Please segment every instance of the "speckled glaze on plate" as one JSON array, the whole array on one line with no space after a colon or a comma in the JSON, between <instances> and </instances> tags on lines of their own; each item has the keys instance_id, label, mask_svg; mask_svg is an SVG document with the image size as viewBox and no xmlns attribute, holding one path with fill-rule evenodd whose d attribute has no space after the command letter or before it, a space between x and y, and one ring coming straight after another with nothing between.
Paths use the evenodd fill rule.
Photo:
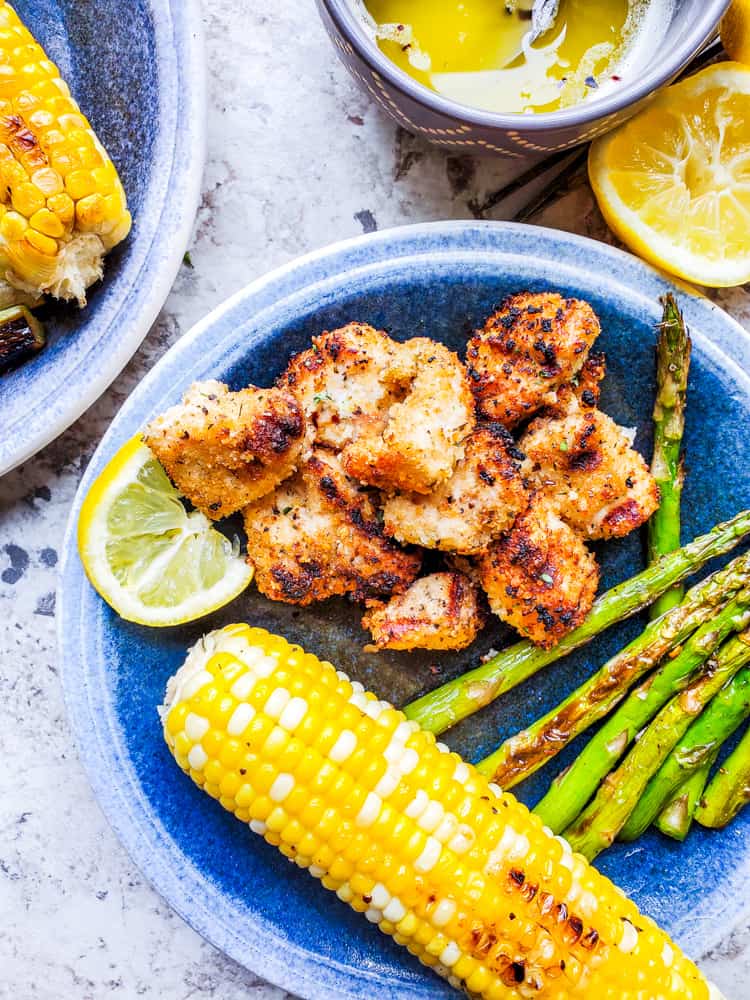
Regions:
<instances>
[{"instance_id":1,"label":"speckled glaze on plate","mask_svg":"<svg viewBox=\"0 0 750 1000\"><path fill-rule=\"evenodd\" d=\"M189 238L200 193L205 141L205 70L198 0L97 0L13 0L19 14L54 61L119 169L135 224L129 238L106 258L104 280L90 290L88 306L82 313L75 305L49 304L43 312L48 334L48 346L27 364L0 379L0 475L24 461L68 427L104 391L135 352L163 305L178 269Z\"/></svg>"},{"instance_id":2,"label":"speckled glaze on plate","mask_svg":"<svg viewBox=\"0 0 750 1000\"><path fill-rule=\"evenodd\" d=\"M344 998L450 998L454 992L200 792L175 766L163 742L156 710L167 678L183 660L186 648L205 631L234 620L248 620L279 631L328 658L397 705L475 664L484 651L508 639L501 627L488 630L470 650L460 654L366 654L357 611L341 600L302 610L264 601L252 589L218 614L187 627L152 631L120 621L88 586L75 549L75 526L81 499L111 454L152 416L176 401L190 381L214 376L238 388L249 380L268 386L292 352L305 346L312 334L354 318L387 328L394 336L430 335L460 350L469 332L507 292L551 288L588 299L602 318L601 348L610 356L602 406L622 424L637 427L637 446L648 455L653 386L654 325L661 316L657 299L669 286L658 274L633 257L591 240L538 228L492 223L436 223L376 233L307 256L255 282L205 319L168 352L128 399L95 454L80 487L66 538L58 602L59 643L68 708L91 783L110 822L144 874L179 913L216 946L253 971L309 1000ZM750 493L744 430L750 417L750 337L710 301L677 292L695 339L686 439L689 469L684 501L684 534L691 537L748 505ZM683 846L650 833L638 844L616 845L599 864L694 956L718 942L747 905L746 883L750 870L750 814L724 833L695 830ZM637 619L614 629L592 645L547 670L445 736L449 745L475 760L554 702L643 627ZM607 587L642 566L641 541L633 537L599 547ZM520 791L530 802L574 748Z\"/></svg>"}]
</instances>

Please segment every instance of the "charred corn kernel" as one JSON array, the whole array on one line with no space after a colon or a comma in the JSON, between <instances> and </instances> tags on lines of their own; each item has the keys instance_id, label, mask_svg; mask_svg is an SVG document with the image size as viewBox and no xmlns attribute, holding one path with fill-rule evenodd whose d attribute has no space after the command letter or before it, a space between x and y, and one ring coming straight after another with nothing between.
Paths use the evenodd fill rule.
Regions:
<instances>
[{"instance_id":1,"label":"charred corn kernel","mask_svg":"<svg viewBox=\"0 0 750 1000\"><path fill-rule=\"evenodd\" d=\"M103 256L128 234L131 222L121 184L116 169L52 63L18 17L12 5L0 0L0 201L12 221L0 230L0 306L35 300L45 293L84 304L86 289L101 276Z\"/></svg>"},{"instance_id":2,"label":"charred corn kernel","mask_svg":"<svg viewBox=\"0 0 750 1000\"><path fill-rule=\"evenodd\" d=\"M63 225L67 227L73 222L75 215L75 205L70 196L63 192L59 192L50 196L47 201L47 206L59 219Z\"/></svg>"},{"instance_id":3,"label":"charred corn kernel","mask_svg":"<svg viewBox=\"0 0 750 1000\"><path fill-rule=\"evenodd\" d=\"M234 624L201 639L168 686L163 716L165 736L180 766L227 808L355 909L450 982L485 1000L511 1000L617 996L619 1000L707 998L715 995L694 965L618 889L551 833L527 809L386 704L311 655L262 630ZM253 745L238 767L235 750L242 741ZM219 725L208 707L221 704L223 722Z\"/></svg>"}]
</instances>

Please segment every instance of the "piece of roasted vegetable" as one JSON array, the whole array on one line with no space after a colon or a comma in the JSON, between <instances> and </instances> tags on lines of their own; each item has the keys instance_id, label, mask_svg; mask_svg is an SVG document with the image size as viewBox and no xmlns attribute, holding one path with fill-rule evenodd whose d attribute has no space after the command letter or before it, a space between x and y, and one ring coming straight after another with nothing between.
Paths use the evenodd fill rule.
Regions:
<instances>
[{"instance_id":1,"label":"piece of roasted vegetable","mask_svg":"<svg viewBox=\"0 0 750 1000\"><path fill-rule=\"evenodd\" d=\"M0 311L0 374L6 373L26 361L41 350L45 343L45 335L43 326L25 306L15 306Z\"/></svg>"}]
</instances>

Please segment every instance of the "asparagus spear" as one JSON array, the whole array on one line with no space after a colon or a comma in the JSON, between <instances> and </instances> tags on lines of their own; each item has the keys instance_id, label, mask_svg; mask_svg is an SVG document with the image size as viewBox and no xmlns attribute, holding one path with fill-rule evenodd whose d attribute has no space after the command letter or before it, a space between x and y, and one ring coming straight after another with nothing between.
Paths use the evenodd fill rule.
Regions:
<instances>
[{"instance_id":1,"label":"asparagus spear","mask_svg":"<svg viewBox=\"0 0 750 1000\"><path fill-rule=\"evenodd\" d=\"M704 826L712 828L720 828L726 826L750 800L750 728L748 728L737 746L718 770L708 786L696 810L695 819Z\"/></svg>"},{"instance_id":2,"label":"asparagus spear","mask_svg":"<svg viewBox=\"0 0 750 1000\"><path fill-rule=\"evenodd\" d=\"M510 788L534 772L563 749L571 740L605 715L626 696L628 689L671 651L700 629L695 638L679 656L678 667L688 672L705 660L715 645L717 611L741 589L750 585L750 553L746 553L690 590L682 603L646 627L644 632L613 657L557 706L529 727L510 738L477 767L503 787ZM625 734L618 718L617 729L608 723L606 740L597 741L592 751L586 754L586 765L574 764L575 774L572 779L566 774L560 776L540 812L556 831L561 830L578 813L612 764L624 751L637 729ZM718 626L723 636L732 630L737 608L733 606L722 612ZM588 781L584 771L603 753L604 757L592 782ZM583 777L583 796L575 795L575 789L581 782Z\"/></svg>"},{"instance_id":3,"label":"asparagus spear","mask_svg":"<svg viewBox=\"0 0 750 1000\"><path fill-rule=\"evenodd\" d=\"M657 829L670 838L680 841L684 841L690 829L696 809L704 791L716 754L714 754L680 786L654 822Z\"/></svg>"},{"instance_id":4,"label":"asparagus spear","mask_svg":"<svg viewBox=\"0 0 750 1000\"><path fill-rule=\"evenodd\" d=\"M669 293L663 299L664 312L657 344L657 389L653 413L654 443L651 470L660 490L661 504L648 523L648 563L653 563L662 555L680 547L680 506L683 481L683 463L681 457L681 446L684 429L685 402L692 344L681 314L673 295ZM656 618L680 602L685 590L680 584L661 594L651 607L650 616Z\"/></svg>"},{"instance_id":5,"label":"asparagus spear","mask_svg":"<svg viewBox=\"0 0 750 1000\"><path fill-rule=\"evenodd\" d=\"M689 727L647 786L644 793L621 832L622 840L632 840L640 836L655 818L676 788L718 753L721 746L750 715L750 670L742 670L726 682L700 716ZM736 638L736 643L744 643L746 650L744 662L750 661L750 632Z\"/></svg>"},{"instance_id":6,"label":"asparagus spear","mask_svg":"<svg viewBox=\"0 0 750 1000\"><path fill-rule=\"evenodd\" d=\"M695 670L703 664L726 637L750 622L750 592L744 591L731 600L716 616L711 608L704 611L704 623L688 640L675 657L666 659L662 666L629 695L589 742L570 768L557 777L533 811L555 832L559 833L575 820L607 774L623 755L638 733L673 695L686 686ZM643 653L634 661L630 649L640 643L637 639L609 664L624 658L624 667L606 665L555 710L544 717L544 724L534 734L534 744L544 747L551 742L546 733L552 732L556 751L602 716L624 696L631 680L644 672L654 661L644 662ZM507 772L512 768L510 786L517 780L518 768L510 758L508 767L493 776L502 787L509 787ZM750 572L750 557L739 557L745 573ZM682 609L679 605L664 617L676 618ZM619 674L622 682L613 688L611 679ZM651 624L646 632L658 631L658 621Z\"/></svg>"},{"instance_id":7,"label":"asparagus spear","mask_svg":"<svg viewBox=\"0 0 750 1000\"><path fill-rule=\"evenodd\" d=\"M546 666L585 644L612 625L647 607L662 593L703 566L707 561L732 549L750 530L750 510L745 510L679 549L663 557L659 562L600 596L595 602L586 620L552 649L540 649L525 639L500 652L485 663L408 704L403 710L408 717L434 733L440 733L490 703Z\"/></svg>"},{"instance_id":8,"label":"asparagus spear","mask_svg":"<svg viewBox=\"0 0 750 1000\"><path fill-rule=\"evenodd\" d=\"M750 659L750 637L746 634L728 640L685 691L673 698L659 713L635 744L621 765L607 777L591 802L564 834L573 850L581 853L590 861L611 845L637 806L640 815L627 832L628 840L648 826L676 785L667 783L667 795L649 795L646 809L640 801L649 782L675 747L690 728L695 718L723 687ZM745 678L737 692L733 681L726 686L733 691L731 698L715 699L724 706L741 701L746 712L750 685L750 671L743 671L736 679ZM691 738L692 754L697 758L696 744L704 741ZM717 729L715 722L710 730L712 745ZM698 763L706 761L703 755Z\"/></svg>"}]
</instances>

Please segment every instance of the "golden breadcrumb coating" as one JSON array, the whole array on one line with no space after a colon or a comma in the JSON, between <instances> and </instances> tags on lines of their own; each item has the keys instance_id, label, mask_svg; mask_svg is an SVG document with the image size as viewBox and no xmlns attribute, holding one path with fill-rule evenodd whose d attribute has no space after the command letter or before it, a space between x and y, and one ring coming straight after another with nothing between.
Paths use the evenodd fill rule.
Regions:
<instances>
[{"instance_id":1,"label":"golden breadcrumb coating","mask_svg":"<svg viewBox=\"0 0 750 1000\"><path fill-rule=\"evenodd\" d=\"M584 407L590 408L598 405L601 392L601 383L606 375L606 359L604 354L600 352L591 352L580 371L569 386ZM567 401L567 392L563 389L558 392L558 404L565 405Z\"/></svg>"},{"instance_id":2,"label":"golden breadcrumb coating","mask_svg":"<svg viewBox=\"0 0 750 1000\"><path fill-rule=\"evenodd\" d=\"M517 514L527 506L529 498L523 471L524 456L508 432L499 424L479 425L464 443L464 456L457 464L451 477L427 495L412 493L395 494L384 502L384 520L386 532L400 541L445 551L467 554L481 552L492 539L511 526Z\"/></svg>"},{"instance_id":3,"label":"golden breadcrumb coating","mask_svg":"<svg viewBox=\"0 0 750 1000\"><path fill-rule=\"evenodd\" d=\"M467 349L467 363L479 416L511 428L543 406L554 402L557 388L574 378L581 369L589 351L600 331L599 321L588 303L553 293L522 293L508 297L500 308L470 340Z\"/></svg>"},{"instance_id":4,"label":"golden breadcrumb coating","mask_svg":"<svg viewBox=\"0 0 750 1000\"><path fill-rule=\"evenodd\" d=\"M388 596L402 591L417 577L421 562L420 554L405 551L385 536L371 493L346 476L337 457L324 449L314 449L295 476L277 488L275 492L248 506L243 512L249 561L256 567L255 580L260 591L270 599L303 606L336 595L350 594L357 600Z\"/></svg>"},{"instance_id":5,"label":"golden breadcrumb coating","mask_svg":"<svg viewBox=\"0 0 750 1000\"><path fill-rule=\"evenodd\" d=\"M546 495L566 522L592 539L624 536L646 522L659 505L658 487L642 456L633 448L623 430L608 416L592 406L587 407L570 389L550 416L540 415L529 426L519 443L532 464L531 476L538 489Z\"/></svg>"},{"instance_id":6,"label":"golden breadcrumb coating","mask_svg":"<svg viewBox=\"0 0 750 1000\"><path fill-rule=\"evenodd\" d=\"M438 572L416 580L403 594L394 596L387 604L375 601L362 620L362 626L371 632L374 642L366 648L371 651L382 649L407 650L417 648L433 650L460 650L470 645L485 622L485 616L479 602L477 587L466 576L456 572Z\"/></svg>"},{"instance_id":7,"label":"golden breadcrumb coating","mask_svg":"<svg viewBox=\"0 0 750 1000\"><path fill-rule=\"evenodd\" d=\"M462 442L473 429L475 422L473 400L465 368L455 353L428 338L413 338L402 347L411 364L410 377L401 401L393 404L387 412L384 427L375 434L372 428L356 437L342 452L343 465L348 473L361 481L386 490L405 490L426 494L450 477L462 453Z\"/></svg>"},{"instance_id":8,"label":"golden breadcrumb coating","mask_svg":"<svg viewBox=\"0 0 750 1000\"><path fill-rule=\"evenodd\" d=\"M554 646L570 631L582 622L592 606L599 580L598 564L578 533L564 523L543 497L535 495L529 508L517 518L513 526L475 560L479 580L494 613L536 644L546 648Z\"/></svg>"},{"instance_id":9,"label":"golden breadcrumb coating","mask_svg":"<svg viewBox=\"0 0 750 1000\"><path fill-rule=\"evenodd\" d=\"M309 441L340 449L361 433L379 434L385 424L389 408L401 398L412 376L412 364L402 345L394 341L386 334L366 324L350 323L344 327L313 338L313 347L294 356L277 382L279 386L295 395L307 420Z\"/></svg>"},{"instance_id":10,"label":"golden breadcrumb coating","mask_svg":"<svg viewBox=\"0 0 750 1000\"><path fill-rule=\"evenodd\" d=\"M449 476L460 453L460 442L474 426L473 401L464 367L456 355L441 344L419 337L402 344L366 324L353 323L315 338L313 348L294 357L277 383L298 398L309 427L309 441L341 450L342 463L348 474L364 483L389 490L400 488L427 493L433 485Z\"/></svg>"},{"instance_id":11,"label":"golden breadcrumb coating","mask_svg":"<svg viewBox=\"0 0 750 1000\"><path fill-rule=\"evenodd\" d=\"M213 380L193 384L180 403L151 422L144 431L144 440L163 466L176 486L192 504L213 520L226 517L269 492L295 470L302 448L304 433L304 421L299 405L292 394L276 389L247 388L237 392L231 392L225 384Z\"/></svg>"}]
</instances>

